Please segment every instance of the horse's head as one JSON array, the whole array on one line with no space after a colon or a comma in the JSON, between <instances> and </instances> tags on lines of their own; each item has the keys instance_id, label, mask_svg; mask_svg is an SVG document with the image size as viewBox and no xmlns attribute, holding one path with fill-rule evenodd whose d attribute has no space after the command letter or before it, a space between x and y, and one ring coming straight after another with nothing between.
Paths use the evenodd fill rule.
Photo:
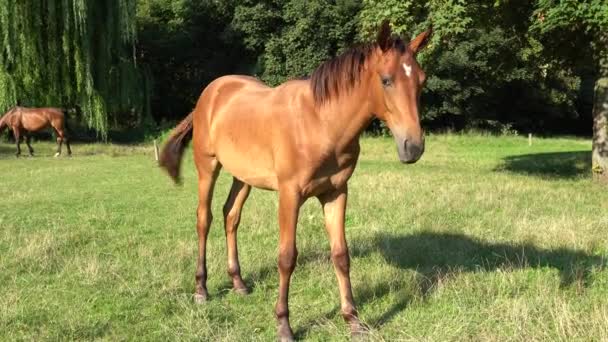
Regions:
<instances>
[{"instance_id":1,"label":"horse's head","mask_svg":"<svg viewBox=\"0 0 608 342\"><path fill-rule=\"evenodd\" d=\"M375 73L372 83L375 96L374 113L381 120L385 122L393 134L397 147L399 158L403 163L414 163L420 158L424 151L424 133L420 125L419 108L420 94L425 83L426 75L416 60L416 55L427 43L431 34L431 29L420 34L407 44L400 39L392 38L389 24L385 21L380 30L377 40L378 51L375 66Z\"/></svg>"}]
</instances>

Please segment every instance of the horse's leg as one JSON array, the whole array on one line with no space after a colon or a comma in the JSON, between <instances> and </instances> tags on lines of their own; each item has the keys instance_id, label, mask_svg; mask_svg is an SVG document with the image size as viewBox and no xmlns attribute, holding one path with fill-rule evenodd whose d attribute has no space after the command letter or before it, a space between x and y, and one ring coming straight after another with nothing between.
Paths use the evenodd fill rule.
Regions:
<instances>
[{"instance_id":1,"label":"horse's leg","mask_svg":"<svg viewBox=\"0 0 608 342\"><path fill-rule=\"evenodd\" d=\"M57 150L55 155L53 156L55 157L59 157L61 154L61 149L63 141L63 136L58 134L56 139L57 143Z\"/></svg>"},{"instance_id":2,"label":"horse's leg","mask_svg":"<svg viewBox=\"0 0 608 342\"><path fill-rule=\"evenodd\" d=\"M236 292L240 294L248 294L247 289L242 279L240 271L240 265L238 257L237 238L237 231L240 220L241 211L246 200L251 190L250 186L235 178L234 177L230 193L223 208L228 260L228 273L231 277L233 282L233 287Z\"/></svg>"},{"instance_id":3,"label":"horse's leg","mask_svg":"<svg viewBox=\"0 0 608 342\"><path fill-rule=\"evenodd\" d=\"M197 268L195 276L195 290L194 299L196 303L201 303L207 300L208 294L206 283L207 279L206 256L206 248L208 233L212 220L211 203L214 185L219 173L220 166L215 158L206 158L195 161L198 171L198 180L199 202L197 212L197 221L198 247L199 255L197 261Z\"/></svg>"},{"instance_id":4,"label":"horse's leg","mask_svg":"<svg viewBox=\"0 0 608 342\"><path fill-rule=\"evenodd\" d=\"M31 135L27 134L26 135L26 144L28 148L30 156L32 156L34 155L34 151L31 145Z\"/></svg>"},{"instance_id":5,"label":"horse's leg","mask_svg":"<svg viewBox=\"0 0 608 342\"><path fill-rule=\"evenodd\" d=\"M339 286L341 305L341 311L344 319L350 326L352 334L356 334L361 332L361 326L353 299L350 280L349 271L350 264L348 247L345 236L345 213L347 198L347 188L345 184L343 189L318 197L323 207L325 222L330 244L331 252L331 256L334 266Z\"/></svg>"},{"instance_id":6,"label":"horse's leg","mask_svg":"<svg viewBox=\"0 0 608 342\"><path fill-rule=\"evenodd\" d=\"M55 120L56 121L51 121L51 125L55 131L56 132L57 140L58 147L55 156L56 157L60 156L62 152L61 150L62 144L63 143L65 142L67 148L68 154L69 155L71 155L71 150L68 137L67 137L63 121Z\"/></svg>"},{"instance_id":7,"label":"horse's leg","mask_svg":"<svg viewBox=\"0 0 608 342\"><path fill-rule=\"evenodd\" d=\"M14 127L13 128L13 133L16 145L17 153L16 151L16 155L18 158L21 154L20 143L20 132L18 128Z\"/></svg>"},{"instance_id":8,"label":"horse's leg","mask_svg":"<svg viewBox=\"0 0 608 342\"><path fill-rule=\"evenodd\" d=\"M67 149L68 156L71 156L72 152L71 149L69 136L68 138L67 136L63 139L65 139L65 141Z\"/></svg>"},{"instance_id":9,"label":"horse's leg","mask_svg":"<svg viewBox=\"0 0 608 342\"><path fill-rule=\"evenodd\" d=\"M70 145L70 140L68 135L65 129L61 129L59 130L58 131L58 135L60 135L62 137L67 149L68 156L71 156L72 153Z\"/></svg>"},{"instance_id":10,"label":"horse's leg","mask_svg":"<svg viewBox=\"0 0 608 342\"><path fill-rule=\"evenodd\" d=\"M278 336L280 341L294 341L293 333L289 323L289 319L288 298L290 279L296 264L297 257L296 238L296 229L299 211L302 202L300 196L295 192L290 189L281 189L279 192L279 254L278 258L279 280L279 293L277 302L275 308L275 314L278 324Z\"/></svg>"},{"instance_id":11,"label":"horse's leg","mask_svg":"<svg viewBox=\"0 0 608 342\"><path fill-rule=\"evenodd\" d=\"M66 137L65 132L62 127L57 124L52 124L52 125L55 130L57 137L57 146L58 144L57 151L54 157L57 157L61 155L62 151L61 150L63 141L64 143L65 141L67 147L68 155L71 155L71 150L67 136Z\"/></svg>"}]
</instances>

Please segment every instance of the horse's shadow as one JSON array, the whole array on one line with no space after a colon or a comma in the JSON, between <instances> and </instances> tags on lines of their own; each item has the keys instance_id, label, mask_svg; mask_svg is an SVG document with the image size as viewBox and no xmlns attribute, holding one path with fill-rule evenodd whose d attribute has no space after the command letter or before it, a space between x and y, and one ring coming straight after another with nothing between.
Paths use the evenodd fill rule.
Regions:
<instances>
[{"instance_id":1,"label":"horse's shadow","mask_svg":"<svg viewBox=\"0 0 608 342\"><path fill-rule=\"evenodd\" d=\"M604 268L606 261L602 256L588 254L582 251L565 248L547 249L540 248L528 243L490 243L474 239L461 234L423 232L410 235L398 235L380 234L375 237L371 247L359 249L356 242L352 243L351 254L354 258L363 257L371 253L380 252L388 263L402 269L416 270L415 282L423 301L437 288L438 284L453 274L460 272L497 272L508 270L527 268L543 268L548 267L558 270L560 277L560 287L580 286L584 288L588 285L591 272L594 268ZM410 284L389 287L386 283L371 288L363 286L359 288L354 283L354 291L360 305L364 306L375 298L383 297L392 292L399 292ZM382 326L407 307L413 298L404 295L379 317L367 321L373 326ZM361 244L367 247L371 244Z\"/></svg>"},{"instance_id":2,"label":"horse's shadow","mask_svg":"<svg viewBox=\"0 0 608 342\"><path fill-rule=\"evenodd\" d=\"M435 291L440 283L459 273L466 272L501 272L515 269L534 268L553 268L559 272L560 289L575 286L583 288L588 286L592 270L605 267L606 259L599 255L591 255L583 251L566 248L544 249L529 243L492 243L479 240L460 234L422 232L408 235L395 235L380 233L373 238L372 242L352 240L349 244L353 261L379 252L387 263L403 270L415 270L414 280L417 294L400 295L412 288L412 284L404 283L399 284L384 282L374 285L353 282L353 291L358 308L363 309L371 302L396 293L399 297L386 311L377 317L366 318L366 323L373 327L378 328L390 321L407 307L415 296L421 296L424 301ZM255 283L274 277L278 277L276 265L272 263L250 273L246 272L245 281L251 291L255 291ZM301 252L298 261L298 267L323 259L330 263L329 250L319 247ZM295 333L296 337L303 338L315 324L316 320L304 324ZM324 315L325 319L330 320L341 313L337 302L335 307ZM220 290L221 293L228 293L231 285L227 282Z\"/></svg>"}]
</instances>

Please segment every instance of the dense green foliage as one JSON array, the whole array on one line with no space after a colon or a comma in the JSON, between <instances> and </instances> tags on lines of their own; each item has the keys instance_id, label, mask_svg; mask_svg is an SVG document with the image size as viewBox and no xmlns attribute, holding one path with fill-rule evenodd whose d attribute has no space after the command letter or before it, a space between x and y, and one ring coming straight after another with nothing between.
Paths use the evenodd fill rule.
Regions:
<instances>
[{"instance_id":1,"label":"dense green foliage","mask_svg":"<svg viewBox=\"0 0 608 342\"><path fill-rule=\"evenodd\" d=\"M252 59L241 43L228 28L234 9L230 1L145 0L138 2L137 12L138 32L137 49L140 61L149 67L154 77L154 94L151 105L154 118L159 122L164 119L175 120L182 118L192 109L202 90L207 83L220 76L233 73L249 73Z\"/></svg>"},{"instance_id":2,"label":"dense green foliage","mask_svg":"<svg viewBox=\"0 0 608 342\"><path fill-rule=\"evenodd\" d=\"M573 69L584 75L588 81L587 89L593 86L594 96L593 103L589 103L586 107L592 107L593 127L592 169L595 178L608 184L608 0L566 1L540 0L535 14L537 18L533 26L536 31L540 31L544 41L548 48L547 60L557 59L558 62L565 62Z\"/></svg>"},{"instance_id":3,"label":"dense green foliage","mask_svg":"<svg viewBox=\"0 0 608 342\"><path fill-rule=\"evenodd\" d=\"M0 3L0 111L5 111L16 104L35 107L57 106L67 108L78 108L84 122L104 138L107 133L109 124L121 124L139 123L147 111L148 95L146 76L137 65L133 45L136 35L135 0L90 1L86 0L29 0L25 1L5 0Z\"/></svg>"},{"instance_id":4,"label":"dense green foliage","mask_svg":"<svg viewBox=\"0 0 608 342\"><path fill-rule=\"evenodd\" d=\"M429 76L423 101L425 108L424 117L427 126L460 128L473 127L509 131L513 128L540 133L554 132L589 133L591 126L590 106L593 96L594 67L588 67L601 51L579 48L573 56L571 49L555 47L560 39L570 46L582 47L589 41L588 34L558 36L552 41L546 39L547 29L539 30L538 18L541 11L563 8L588 13L607 12L597 7L600 1L574 2L562 1L518 2L506 1L484 2L451 1L343 0L264 0L260 1L235 0L225 2L203 1L207 14L197 17L186 9L179 17L180 33L190 37L182 41L174 40L168 55L175 54L176 50L189 52L158 60L158 65L178 59L194 50L201 58L186 58L181 60L179 69L195 62L200 77L196 77L196 72L189 72L185 82L172 82L173 69L169 67L159 74L162 83L178 88L183 85L179 102L192 104L206 83L218 75L230 72L244 72L256 75L273 86L291 78L308 75L323 61L356 43L372 39L379 24L385 19L391 19L394 31L406 37L417 33L432 24L435 32L431 46L419 56ZM140 10L139 22L148 23L151 17L165 33L171 31L172 21L160 20L166 15L186 6L190 1L180 1L177 5L161 0L149 0L141 2L156 6L158 15ZM557 22L550 27L564 26L574 27L581 19L571 15L550 17ZM195 48L199 32L208 32L206 47ZM162 90L165 106L175 101L165 95L175 93ZM219 65L213 57L217 52L220 48L224 57ZM185 113L180 111L167 117L182 117ZM601 20L602 14L597 14L588 21ZM185 109L181 104L171 104L175 108ZM154 46L154 42L146 41L147 45Z\"/></svg>"},{"instance_id":5,"label":"dense green foliage","mask_svg":"<svg viewBox=\"0 0 608 342\"><path fill-rule=\"evenodd\" d=\"M543 0L528 2L499 0L483 2L458 0L405 1L401 0L173 0L116 0L103 2L88 0L57 0L44 2L11 0L0 4L0 39L4 41L0 58L0 110L18 103L25 105L43 105L80 106L86 123L103 134L109 126L138 126L148 111L158 123L177 120L189 112L206 84L223 74L240 73L255 75L272 85L311 73L317 65L354 44L372 39L379 24L389 18L396 33L408 38L432 24L435 32L430 46L418 56L429 77L423 98L425 125L430 128L484 128L494 130L546 133L590 133L594 85L606 62L608 13L606 0Z\"/></svg>"},{"instance_id":6,"label":"dense green foliage","mask_svg":"<svg viewBox=\"0 0 608 342\"><path fill-rule=\"evenodd\" d=\"M354 295L362 320L371 327L371 341L600 341L608 339L608 218L605 188L592 184L589 172L589 139L535 139L531 148L522 137L431 135L427 137L427 152L416 165L399 164L392 138L362 138L360 163L350 182L346 229L352 257L351 272ZM0 340L59 340L272 341L276 339L273 307L277 297L277 193L253 190L244 208L239 229L239 250L244 282L254 290L246 298L232 293L227 269L222 207L230 188L231 177L223 172L216 186L207 255L211 301L198 307L192 300L197 244L195 227L197 198L196 172L190 152L184 162L184 187L177 187L155 166L152 146L73 145L75 157L54 159L52 143L39 143L37 158L13 158L14 146L0 143L0 289ZM348 330L341 316L337 284L319 202L311 198L302 208L297 235L299 256L290 291L290 318L298 338L305 341L349 341Z\"/></svg>"},{"instance_id":7,"label":"dense green foliage","mask_svg":"<svg viewBox=\"0 0 608 342\"><path fill-rule=\"evenodd\" d=\"M347 0L332 1L322 0L303 1L299 0L289 0L284 2L263 1L249 7L246 2L236 8L232 27L244 33L244 39L248 47L254 50L258 56L255 73L271 85L279 84L287 79L309 75L319 64L335 55L352 44L356 35L357 29L356 15L360 7L357 1Z\"/></svg>"}]
</instances>

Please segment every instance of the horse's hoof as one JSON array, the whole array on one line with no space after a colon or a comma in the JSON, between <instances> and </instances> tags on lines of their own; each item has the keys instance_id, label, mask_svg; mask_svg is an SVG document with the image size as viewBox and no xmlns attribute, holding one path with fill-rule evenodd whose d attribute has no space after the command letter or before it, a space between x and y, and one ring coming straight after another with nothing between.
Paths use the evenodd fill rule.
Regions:
<instances>
[{"instance_id":1,"label":"horse's hoof","mask_svg":"<svg viewBox=\"0 0 608 342\"><path fill-rule=\"evenodd\" d=\"M54 156L56 158L60 156L60 153L57 152Z\"/></svg>"},{"instance_id":2,"label":"horse's hoof","mask_svg":"<svg viewBox=\"0 0 608 342\"><path fill-rule=\"evenodd\" d=\"M293 334L288 334L286 335L282 335L284 336L279 335L277 339L280 342L294 342L295 340Z\"/></svg>"},{"instance_id":3,"label":"horse's hoof","mask_svg":"<svg viewBox=\"0 0 608 342\"><path fill-rule=\"evenodd\" d=\"M194 302L197 304L204 304L208 299L208 298L207 294L201 294L197 293L195 294L194 295Z\"/></svg>"},{"instance_id":4,"label":"horse's hoof","mask_svg":"<svg viewBox=\"0 0 608 342\"><path fill-rule=\"evenodd\" d=\"M249 294L249 290L245 287L236 287L233 289L236 294L241 295L247 295Z\"/></svg>"},{"instance_id":5,"label":"horse's hoof","mask_svg":"<svg viewBox=\"0 0 608 342\"><path fill-rule=\"evenodd\" d=\"M360 322L356 323L351 325L351 340L354 341L366 341L369 336L370 331L368 327L364 324Z\"/></svg>"},{"instance_id":6,"label":"horse's hoof","mask_svg":"<svg viewBox=\"0 0 608 342\"><path fill-rule=\"evenodd\" d=\"M293 333L289 325L280 325L278 329L278 341L283 342L291 342L295 341Z\"/></svg>"}]
</instances>

